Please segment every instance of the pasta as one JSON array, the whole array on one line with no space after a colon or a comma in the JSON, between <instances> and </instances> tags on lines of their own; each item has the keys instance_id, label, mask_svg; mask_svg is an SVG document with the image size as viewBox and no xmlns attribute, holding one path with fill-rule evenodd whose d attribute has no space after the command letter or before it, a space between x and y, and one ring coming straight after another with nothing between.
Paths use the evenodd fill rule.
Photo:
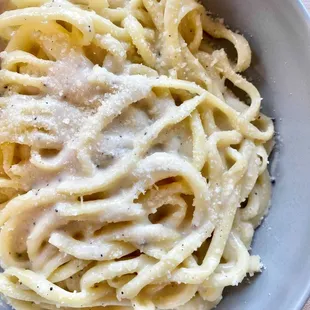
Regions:
<instances>
[{"instance_id":1,"label":"pasta","mask_svg":"<svg viewBox=\"0 0 310 310\"><path fill-rule=\"evenodd\" d=\"M0 261L4 271L0 276L0 292L14 309L146 309L211 309L220 302L225 287L237 285L247 276L260 271L262 267L259 256L249 254L254 231L267 212L270 200L271 185L267 167L274 129L272 120L260 112L262 98L254 85L240 74L250 66L251 50L244 37L226 28L220 19L213 19L196 0L11 0L7 10L0 17L0 35L7 45L1 54L0 87L0 226ZM218 39L222 39L235 46L236 60L230 58Z\"/></svg>"}]
</instances>

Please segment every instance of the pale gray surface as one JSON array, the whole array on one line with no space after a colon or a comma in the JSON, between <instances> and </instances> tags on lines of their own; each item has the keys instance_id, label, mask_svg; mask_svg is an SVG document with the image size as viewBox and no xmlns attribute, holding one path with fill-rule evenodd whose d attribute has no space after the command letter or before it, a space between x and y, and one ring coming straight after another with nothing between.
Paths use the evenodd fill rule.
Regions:
<instances>
[{"instance_id":1,"label":"pale gray surface","mask_svg":"<svg viewBox=\"0 0 310 310\"><path fill-rule=\"evenodd\" d=\"M279 150L279 160L272 165L277 164L276 174L277 180L273 195L272 208L268 217L261 228L256 232L253 248L253 252L261 255L263 261L267 268L262 274L251 281L251 285L245 285L240 288L228 290L224 299L217 309L222 310L266 310L271 309L300 310L307 299L310 289L310 246L309 242L310 232L310 209L309 205L310 199L309 177L310 169L310 85L309 81L310 65L310 22L306 12L298 1L292 0L230 0L212 1L208 0L208 8L224 17L227 24L243 32L250 42L255 54L253 68L249 73L260 90L264 99L264 110L268 114L277 118L277 130L280 135Z\"/></svg>"},{"instance_id":2,"label":"pale gray surface","mask_svg":"<svg viewBox=\"0 0 310 310\"><path fill-rule=\"evenodd\" d=\"M309 13L310 9L310 0L305 0L303 1ZM304 310L310 310L310 301L308 298L308 301L304 308Z\"/></svg>"},{"instance_id":3,"label":"pale gray surface","mask_svg":"<svg viewBox=\"0 0 310 310\"><path fill-rule=\"evenodd\" d=\"M266 113L277 118L277 130L280 134L281 140L278 144L280 150L276 168L277 180L274 190L272 208L269 216L260 229L256 233L252 252L260 254L267 269L259 276L251 280L251 285L246 285L227 291L224 299L217 309L222 310L267 310L271 309L300 310L307 298L310 290L310 246L309 242L310 232L310 208L309 204L310 198L309 176L310 172L310 77L310 22L300 3L296 0L208 0L208 8L224 17L227 23L233 27L242 31L249 40L254 51L254 67L249 73L260 90L264 99L264 109Z\"/></svg>"}]
</instances>

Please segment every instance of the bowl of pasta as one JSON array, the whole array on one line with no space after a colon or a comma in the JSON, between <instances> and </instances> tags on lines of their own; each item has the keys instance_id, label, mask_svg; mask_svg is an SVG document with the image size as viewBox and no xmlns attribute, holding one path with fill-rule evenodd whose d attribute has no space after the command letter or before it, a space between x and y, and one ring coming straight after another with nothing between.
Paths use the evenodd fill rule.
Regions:
<instances>
[{"instance_id":1,"label":"bowl of pasta","mask_svg":"<svg viewBox=\"0 0 310 310\"><path fill-rule=\"evenodd\" d=\"M307 183L310 167L309 124L310 110L309 74L310 19L300 1L257 0L253 1L140 0L10 0L1 2L0 29L1 45L0 66L0 309L33 310L49 309L138 310L172 309L183 310L210 310L216 307L221 310L302 309L310 291L309 207L310 195Z\"/></svg>"}]
</instances>

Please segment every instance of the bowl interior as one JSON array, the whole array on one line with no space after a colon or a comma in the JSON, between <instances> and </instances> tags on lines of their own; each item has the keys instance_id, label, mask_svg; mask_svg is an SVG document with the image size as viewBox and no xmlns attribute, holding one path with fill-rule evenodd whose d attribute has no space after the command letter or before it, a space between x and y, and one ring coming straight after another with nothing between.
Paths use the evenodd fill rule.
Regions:
<instances>
[{"instance_id":1,"label":"bowl interior","mask_svg":"<svg viewBox=\"0 0 310 310\"><path fill-rule=\"evenodd\" d=\"M310 236L310 210L309 206L310 198L310 191L308 187L308 181L310 170L310 143L308 135L310 131L310 87L308 81L310 69L310 20L302 6L297 0L281 0L281 6L278 0L223 0L219 1L205 1L209 10L225 18L225 22L245 35L250 42L253 52L253 64L247 75L251 77L264 98L263 104L265 113L276 118L277 140L277 145L271 165L271 173L277 178L273 193L272 207L269 215L255 234L253 246L253 253L260 255L266 268L262 274L250 279L251 285L247 283L225 291L225 297L217 309L222 310L301 309L310 292L310 248L307 241ZM0 310L9 309L0 300Z\"/></svg>"},{"instance_id":2,"label":"bowl interior","mask_svg":"<svg viewBox=\"0 0 310 310\"><path fill-rule=\"evenodd\" d=\"M222 310L301 309L308 296L310 289L310 249L309 245L310 229L309 221L310 217L310 192L308 184L310 168L310 142L308 136L310 132L310 89L309 85L310 59L309 55L310 47L310 19L301 3L296 0L282 0L280 5L279 0L257 0L253 1L235 0L222 0L220 1L205 1L207 9L225 18L225 23L244 34L250 42L253 53L253 59L252 68L245 74L251 77L261 93L263 98L263 109L266 114L276 118L277 142L270 169L276 181L273 191L272 207L268 216L255 235L252 253L260 255L266 268L262 274L250 279L250 285L246 283L237 288L229 289L225 291L223 300L216 309Z\"/></svg>"}]
</instances>

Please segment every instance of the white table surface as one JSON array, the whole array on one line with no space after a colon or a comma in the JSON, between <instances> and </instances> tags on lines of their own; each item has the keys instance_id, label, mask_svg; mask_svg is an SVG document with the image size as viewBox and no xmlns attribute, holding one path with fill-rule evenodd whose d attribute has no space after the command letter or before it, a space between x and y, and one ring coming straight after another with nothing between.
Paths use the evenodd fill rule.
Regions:
<instances>
[{"instance_id":1,"label":"white table surface","mask_svg":"<svg viewBox=\"0 0 310 310\"><path fill-rule=\"evenodd\" d=\"M310 0L303 0L304 3L307 9L310 11ZM304 310L310 310L310 299L304 308Z\"/></svg>"}]
</instances>

